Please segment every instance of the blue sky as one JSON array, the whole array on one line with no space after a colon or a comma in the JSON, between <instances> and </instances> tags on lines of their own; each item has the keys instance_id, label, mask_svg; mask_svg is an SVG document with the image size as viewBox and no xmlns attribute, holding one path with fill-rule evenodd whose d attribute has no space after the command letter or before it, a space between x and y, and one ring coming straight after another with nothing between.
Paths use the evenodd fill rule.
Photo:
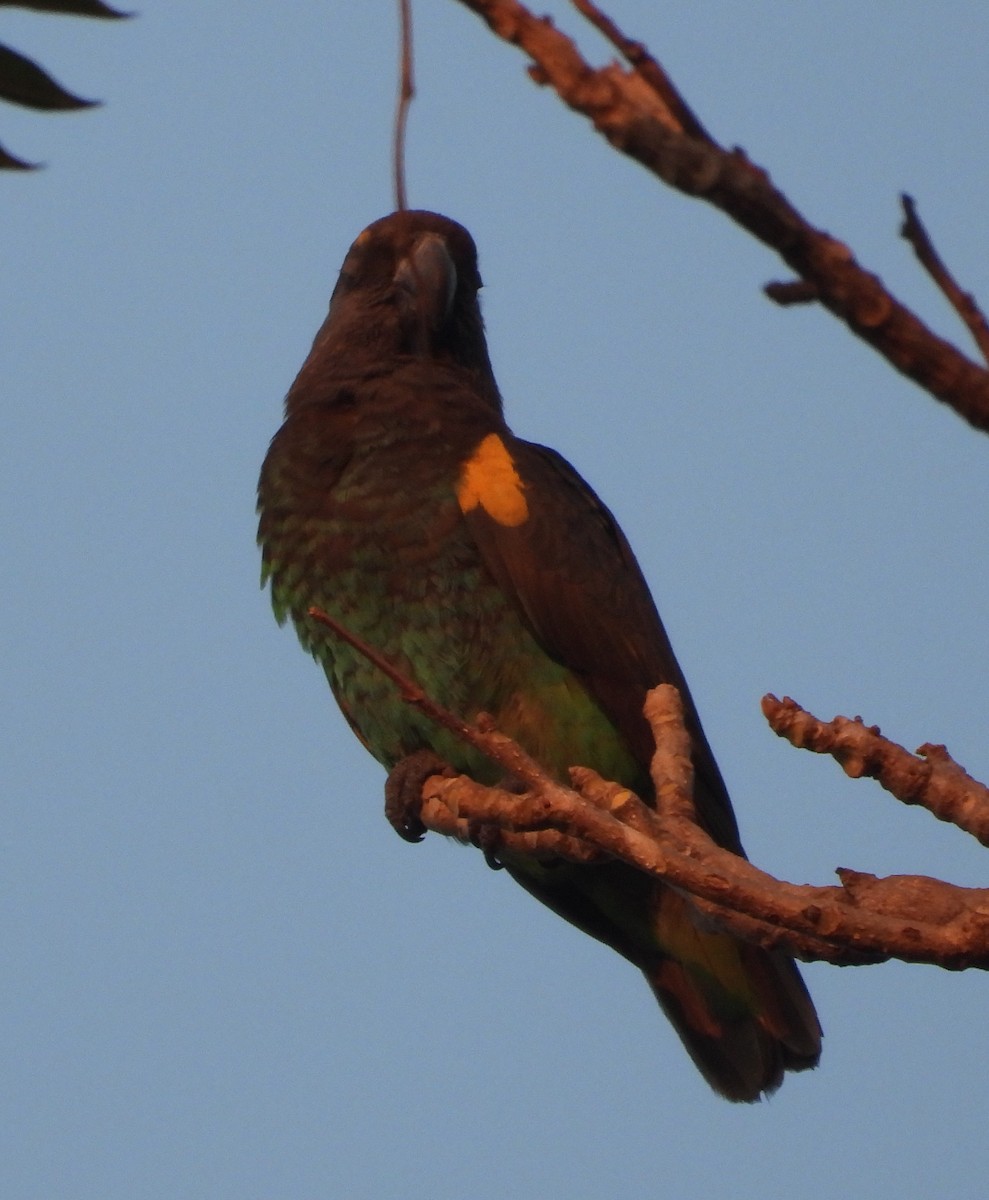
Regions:
<instances>
[{"instance_id":1,"label":"blue sky","mask_svg":"<svg viewBox=\"0 0 989 1200\"><path fill-rule=\"evenodd\" d=\"M2 1025L5 1043L0 1194L15 1200L409 1198L731 1196L983 1196L989 1157L987 978L920 967L806 968L827 1031L823 1064L753 1109L720 1103L691 1068L635 970L546 912L472 852L436 840L404 845L382 819L382 772L346 731L318 670L274 623L258 586L253 505L257 471L351 239L391 205L389 145L396 36L391 2L151 4L134 22L102 23L0 11L0 39L42 60L69 87L107 106L59 118L0 108L0 142L48 170L0 177L0 360L5 397L0 459L6 587L3 634ZM418 0L418 85L408 144L411 201L463 220L479 244L491 354L515 430L564 451L619 515L651 582L731 789L751 857L787 879L827 883L835 866L984 881L985 855L959 833L775 739L758 711L763 692L789 693L823 716L860 714L908 746L942 741L977 778L989 779L987 440L901 378L821 310L777 310L759 292L782 268L716 212L667 191L526 78L523 59L453 0ZM812 221L841 238L934 328L968 348L958 324L897 236L899 192L908 190L962 284L988 303L985 5L609 2L609 12L656 51L714 135L760 161ZM561 2L546 4L599 62L610 52Z\"/></svg>"}]
</instances>

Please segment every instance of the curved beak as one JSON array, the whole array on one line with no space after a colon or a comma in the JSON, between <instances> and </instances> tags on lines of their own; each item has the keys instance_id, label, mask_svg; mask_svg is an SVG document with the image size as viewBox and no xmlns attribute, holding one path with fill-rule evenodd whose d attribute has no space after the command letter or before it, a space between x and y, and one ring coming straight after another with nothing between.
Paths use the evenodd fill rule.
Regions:
<instances>
[{"instance_id":1,"label":"curved beak","mask_svg":"<svg viewBox=\"0 0 989 1200\"><path fill-rule=\"evenodd\" d=\"M399 302L402 312L416 322L423 332L438 330L449 317L457 285L457 270L443 238L434 232L421 234L410 252L402 258L395 272L394 279L398 292Z\"/></svg>"}]
</instances>

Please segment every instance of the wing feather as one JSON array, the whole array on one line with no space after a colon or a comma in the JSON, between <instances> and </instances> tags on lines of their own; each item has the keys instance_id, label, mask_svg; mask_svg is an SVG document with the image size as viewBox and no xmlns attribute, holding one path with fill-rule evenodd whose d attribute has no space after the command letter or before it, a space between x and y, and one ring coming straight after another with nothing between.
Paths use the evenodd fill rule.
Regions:
<instances>
[{"instance_id":1,"label":"wing feather","mask_svg":"<svg viewBox=\"0 0 989 1200\"><path fill-rule=\"evenodd\" d=\"M524 490L528 515L522 523L500 523L480 504L465 511L465 519L487 567L514 603L545 651L580 677L646 770L654 747L642 710L646 691L660 683L671 683L680 690L693 743L697 806L701 821L720 844L743 853L729 799L685 681L650 592L630 546L612 514L564 457L546 447L511 437L506 444Z\"/></svg>"}]
</instances>

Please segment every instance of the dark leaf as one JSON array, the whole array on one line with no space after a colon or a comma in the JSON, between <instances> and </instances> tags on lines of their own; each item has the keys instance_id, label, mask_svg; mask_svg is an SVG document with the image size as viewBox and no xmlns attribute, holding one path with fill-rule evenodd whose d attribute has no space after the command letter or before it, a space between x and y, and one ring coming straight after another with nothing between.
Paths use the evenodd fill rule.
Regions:
<instances>
[{"instance_id":1,"label":"dark leaf","mask_svg":"<svg viewBox=\"0 0 989 1200\"><path fill-rule=\"evenodd\" d=\"M0 7L19 7L37 11L106 18L122 18L131 14L116 10L98 0L0 0Z\"/></svg>"},{"instance_id":2,"label":"dark leaf","mask_svg":"<svg viewBox=\"0 0 989 1200\"><path fill-rule=\"evenodd\" d=\"M91 107L99 102L82 99L65 90L36 63L6 46L0 45L0 98L28 107L45 110L70 110Z\"/></svg>"},{"instance_id":3,"label":"dark leaf","mask_svg":"<svg viewBox=\"0 0 989 1200\"><path fill-rule=\"evenodd\" d=\"M34 164L18 158L6 151L4 147L0 144L0 169L25 170L31 170L36 168L40 164Z\"/></svg>"}]
</instances>

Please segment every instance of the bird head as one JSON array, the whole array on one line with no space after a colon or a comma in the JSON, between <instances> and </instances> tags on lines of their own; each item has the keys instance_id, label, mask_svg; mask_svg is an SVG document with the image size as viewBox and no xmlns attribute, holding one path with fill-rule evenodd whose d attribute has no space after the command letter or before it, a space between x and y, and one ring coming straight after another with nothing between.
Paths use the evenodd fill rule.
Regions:
<instances>
[{"instance_id":1,"label":"bird head","mask_svg":"<svg viewBox=\"0 0 989 1200\"><path fill-rule=\"evenodd\" d=\"M408 210L390 214L368 226L353 243L345 259L331 299L329 313L314 342L308 365L316 370L373 370L417 358L456 364L480 376L491 376L478 295L481 284L474 241L465 227L433 212Z\"/></svg>"}]
</instances>

